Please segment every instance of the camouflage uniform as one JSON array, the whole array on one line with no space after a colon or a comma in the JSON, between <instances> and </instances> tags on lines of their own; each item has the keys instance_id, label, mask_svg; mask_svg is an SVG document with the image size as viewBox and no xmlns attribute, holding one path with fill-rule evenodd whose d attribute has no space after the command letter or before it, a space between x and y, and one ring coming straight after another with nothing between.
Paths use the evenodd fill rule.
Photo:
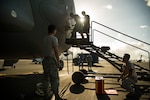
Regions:
<instances>
[{"instance_id":1,"label":"camouflage uniform","mask_svg":"<svg viewBox=\"0 0 150 100\"><path fill-rule=\"evenodd\" d=\"M48 92L47 88L48 90L48 85L50 81L51 86L51 90L52 90L54 94L58 94L59 80L58 72L58 68L56 64L56 60L52 57L46 57L44 58L42 63L44 72L43 75L44 79L43 77L43 90L45 94L46 92L46 96Z\"/></svg>"},{"instance_id":2,"label":"camouflage uniform","mask_svg":"<svg viewBox=\"0 0 150 100\"><path fill-rule=\"evenodd\" d=\"M48 36L44 38L44 53L43 51L44 58L42 62L43 69L44 73L43 74L43 91L45 95L45 97L46 99L49 95L49 84L51 85L51 89L54 94L55 94L55 98L59 98L58 92L59 84L58 66L56 62L56 57L54 49L54 47L57 47L58 45L58 41L56 37L52 35L48 35Z\"/></svg>"},{"instance_id":3,"label":"camouflage uniform","mask_svg":"<svg viewBox=\"0 0 150 100\"><path fill-rule=\"evenodd\" d=\"M125 78L122 81L122 87L128 90L129 92L134 92L135 91L134 88L132 86L134 86L137 81L137 75L135 71L134 65L131 63L129 62L127 63L125 68L126 68L126 70L130 71L130 70L132 70L132 73L131 76ZM125 70L125 69L122 69ZM123 67L124 68L124 67Z\"/></svg>"}]
</instances>

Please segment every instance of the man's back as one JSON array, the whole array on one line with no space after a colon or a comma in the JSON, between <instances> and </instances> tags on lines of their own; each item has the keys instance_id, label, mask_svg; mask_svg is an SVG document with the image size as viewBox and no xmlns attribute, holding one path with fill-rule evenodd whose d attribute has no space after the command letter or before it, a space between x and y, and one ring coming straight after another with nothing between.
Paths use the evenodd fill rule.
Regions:
<instances>
[{"instance_id":1,"label":"man's back","mask_svg":"<svg viewBox=\"0 0 150 100\"><path fill-rule=\"evenodd\" d=\"M93 61L92 55L87 55L87 61L89 62Z\"/></svg>"},{"instance_id":2,"label":"man's back","mask_svg":"<svg viewBox=\"0 0 150 100\"><path fill-rule=\"evenodd\" d=\"M126 63L126 67L125 70L128 75L129 73L129 77L134 78L132 79L137 80L137 75L135 71L134 65L130 62L128 60L128 63Z\"/></svg>"},{"instance_id":3,"label":"man's back","mask_svg":"<svg viewBox=\"0 0 150 100\"><path fill-rule=\"evenodd\" d=\"M56 46L58 46L58 41L56 37L52 35L49 35L45 37L44 40L44 56L48 56L55 57L54 48Z\"/></svg>"},{"instance_id":4,"label":"man's back","mask_svg":"<svg viewBox=\"0 0 150 100\"><path fill-rule=\"evenodd\" d=\"M84 17L85 20L84 25L89 25L90 23L90 19L89 15L85 15L85 19Z\"/></svg>"}]
</instances>

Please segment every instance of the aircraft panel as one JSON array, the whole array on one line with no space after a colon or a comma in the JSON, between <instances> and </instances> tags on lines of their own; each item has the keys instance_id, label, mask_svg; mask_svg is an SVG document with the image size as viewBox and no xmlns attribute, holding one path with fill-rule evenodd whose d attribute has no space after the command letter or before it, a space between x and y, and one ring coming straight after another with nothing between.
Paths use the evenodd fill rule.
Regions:
<instances>
[{"instance_id":1,"label":"aircraft panel","mask_svg":"<svg viewBox=\"0 0 150 100\"><path fill-rule=\"evenodd\" d=\"M29 31L33 29L34 27L34 22L32 12L31 6L29 0L20 0L22 1L18 0L1 0L0 7L0 12L1 14L0 19L0 23L1 29L9 31Z\"/></svg>"}]
</instances>

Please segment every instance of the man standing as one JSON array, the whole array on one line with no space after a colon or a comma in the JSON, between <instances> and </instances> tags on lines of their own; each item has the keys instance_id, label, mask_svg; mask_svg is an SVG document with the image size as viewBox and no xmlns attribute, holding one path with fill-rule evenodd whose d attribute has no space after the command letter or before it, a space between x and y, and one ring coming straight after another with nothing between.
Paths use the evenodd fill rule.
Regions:
<instances>
[{"instance_id":1,"label":"man standing","mask_svg":"<svg viewBox=\"0 0 150 100\"><path fill-rule=\"evenodd\" d=\"M89 15L86 15L85 11L82 11L82 15L84 16L83 28L82 33L83 36L83 33L86 33L88 41L89 39L89 33L90 23L90 19Z\"/></svg>"},{"instance_id":2,"label":"man standing","mask_svg":"<svg viewBox=\"0 0 150 100\"><path fill-rule=\"evenodd\" d=\"M79 56L79 71L80 70L84 69L83 68L83 63L85 58L83 57L85 57L83 53L82 52ZM82 69L80 69L81 66L82 68Z\"/></svg>"},{"instance_id":3,"label":"man standing","mask_svg":"<svg viewBox=\"0 0 150 100\"><path fill-rule=\"evenodd\" d=\"M68 35L67 33L67 39L69 36L69 38L74 36L74 34L69 34L72 33L75 27L76 23L75 19L74 18L74 14L72 13L70 13L70 17L67 19L66 28L66 33L70 32L69 33Z\"/></svg>"},{"instance_id":4,"label":"man standing","mask_svg":"<svg viewBox=\"0 0 150 100\"><path fill-rule=\"evenodd\" d=\"M86 58L88 65L88 71L92 72L92 66L93 58L91 54L88 54Z\"/></svg>"},{"instance_id":5,"label":"man standing","mask_svg":"<svg viewBox=\"0 0 150 100\"><path fill-rule=\"evenodd\" d=\"M135 71L134 65L129 61L130 57L130 55L128 54L124 54L123 59L123 63L124 61L125 65L123 65L123 71L121 75L118 79L118 83L121 78L122 80L122 85L121 86L126 89L128 90L126 91L130 91L129 92L128 96L132 96L133 95L135 91L133 87L137 81L137 75Z\"/></svg>"},{"instance_id":6,"label":"man standing","mask_svg":"<svg viewBox=\"0 0 150 100\"><path fill-rule=\"evenodd\" d=\"M81 22L81 20L80 16L76 14L72 14L72 16L74 19L76 23L72 33L72 38L76 38L76 32L77 32L81 33L83 26Z\"/></svg>"},{"instance_id":7,"label":"man standing","mask_svg":"<svg viewBox=\"0 0 150 100\"><path fill-rule=\"evenodd\" d=\"M60 67L59 56L58 43L58 39L54 36L56 33L57 32L56 27L55 25L49 25L48 28L48 37L47 35L44 39L44 47L43 51L44 55L43 54L44 58L42 62L44 74L43 72L43 90L45 95L45 99L50 99L48 98L47 98L49 94L48 95L49 84L50 82L52 92L53 92L55 96L55 100L65 100L61 98L58 93L59 91L58 92L59 85L59 81L58 68Z\"/></svg>"}]
</instances>

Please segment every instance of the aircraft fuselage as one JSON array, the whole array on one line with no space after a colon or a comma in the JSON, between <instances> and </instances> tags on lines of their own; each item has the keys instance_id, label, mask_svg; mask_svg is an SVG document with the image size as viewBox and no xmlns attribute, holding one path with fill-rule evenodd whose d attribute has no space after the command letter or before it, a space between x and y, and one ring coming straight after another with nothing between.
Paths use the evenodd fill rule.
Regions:
<instances>
[{"instance_id":1,"label":"aircraft fuselage","mask_svg":"<svg viewBox=\"0 0 150 100\"><path fill-rule=\"evenodd\" d=\"M56 36L58 37L59 42L59 46L60 52L62 52L70 47L66 43L65 45L66 31L66 23L67 19L69 16L70 12L75 12L74 4L73 0L1 0L0 3L0 14L1 12L0 21L0 57L1 59L8 58L29 58L38 57L42 56L42 47L43 49L42 43L43 37L47 35L48 34L47 29L49 24L55 24L57 27L57 32Z\"/></svg>"}]
</instances>

